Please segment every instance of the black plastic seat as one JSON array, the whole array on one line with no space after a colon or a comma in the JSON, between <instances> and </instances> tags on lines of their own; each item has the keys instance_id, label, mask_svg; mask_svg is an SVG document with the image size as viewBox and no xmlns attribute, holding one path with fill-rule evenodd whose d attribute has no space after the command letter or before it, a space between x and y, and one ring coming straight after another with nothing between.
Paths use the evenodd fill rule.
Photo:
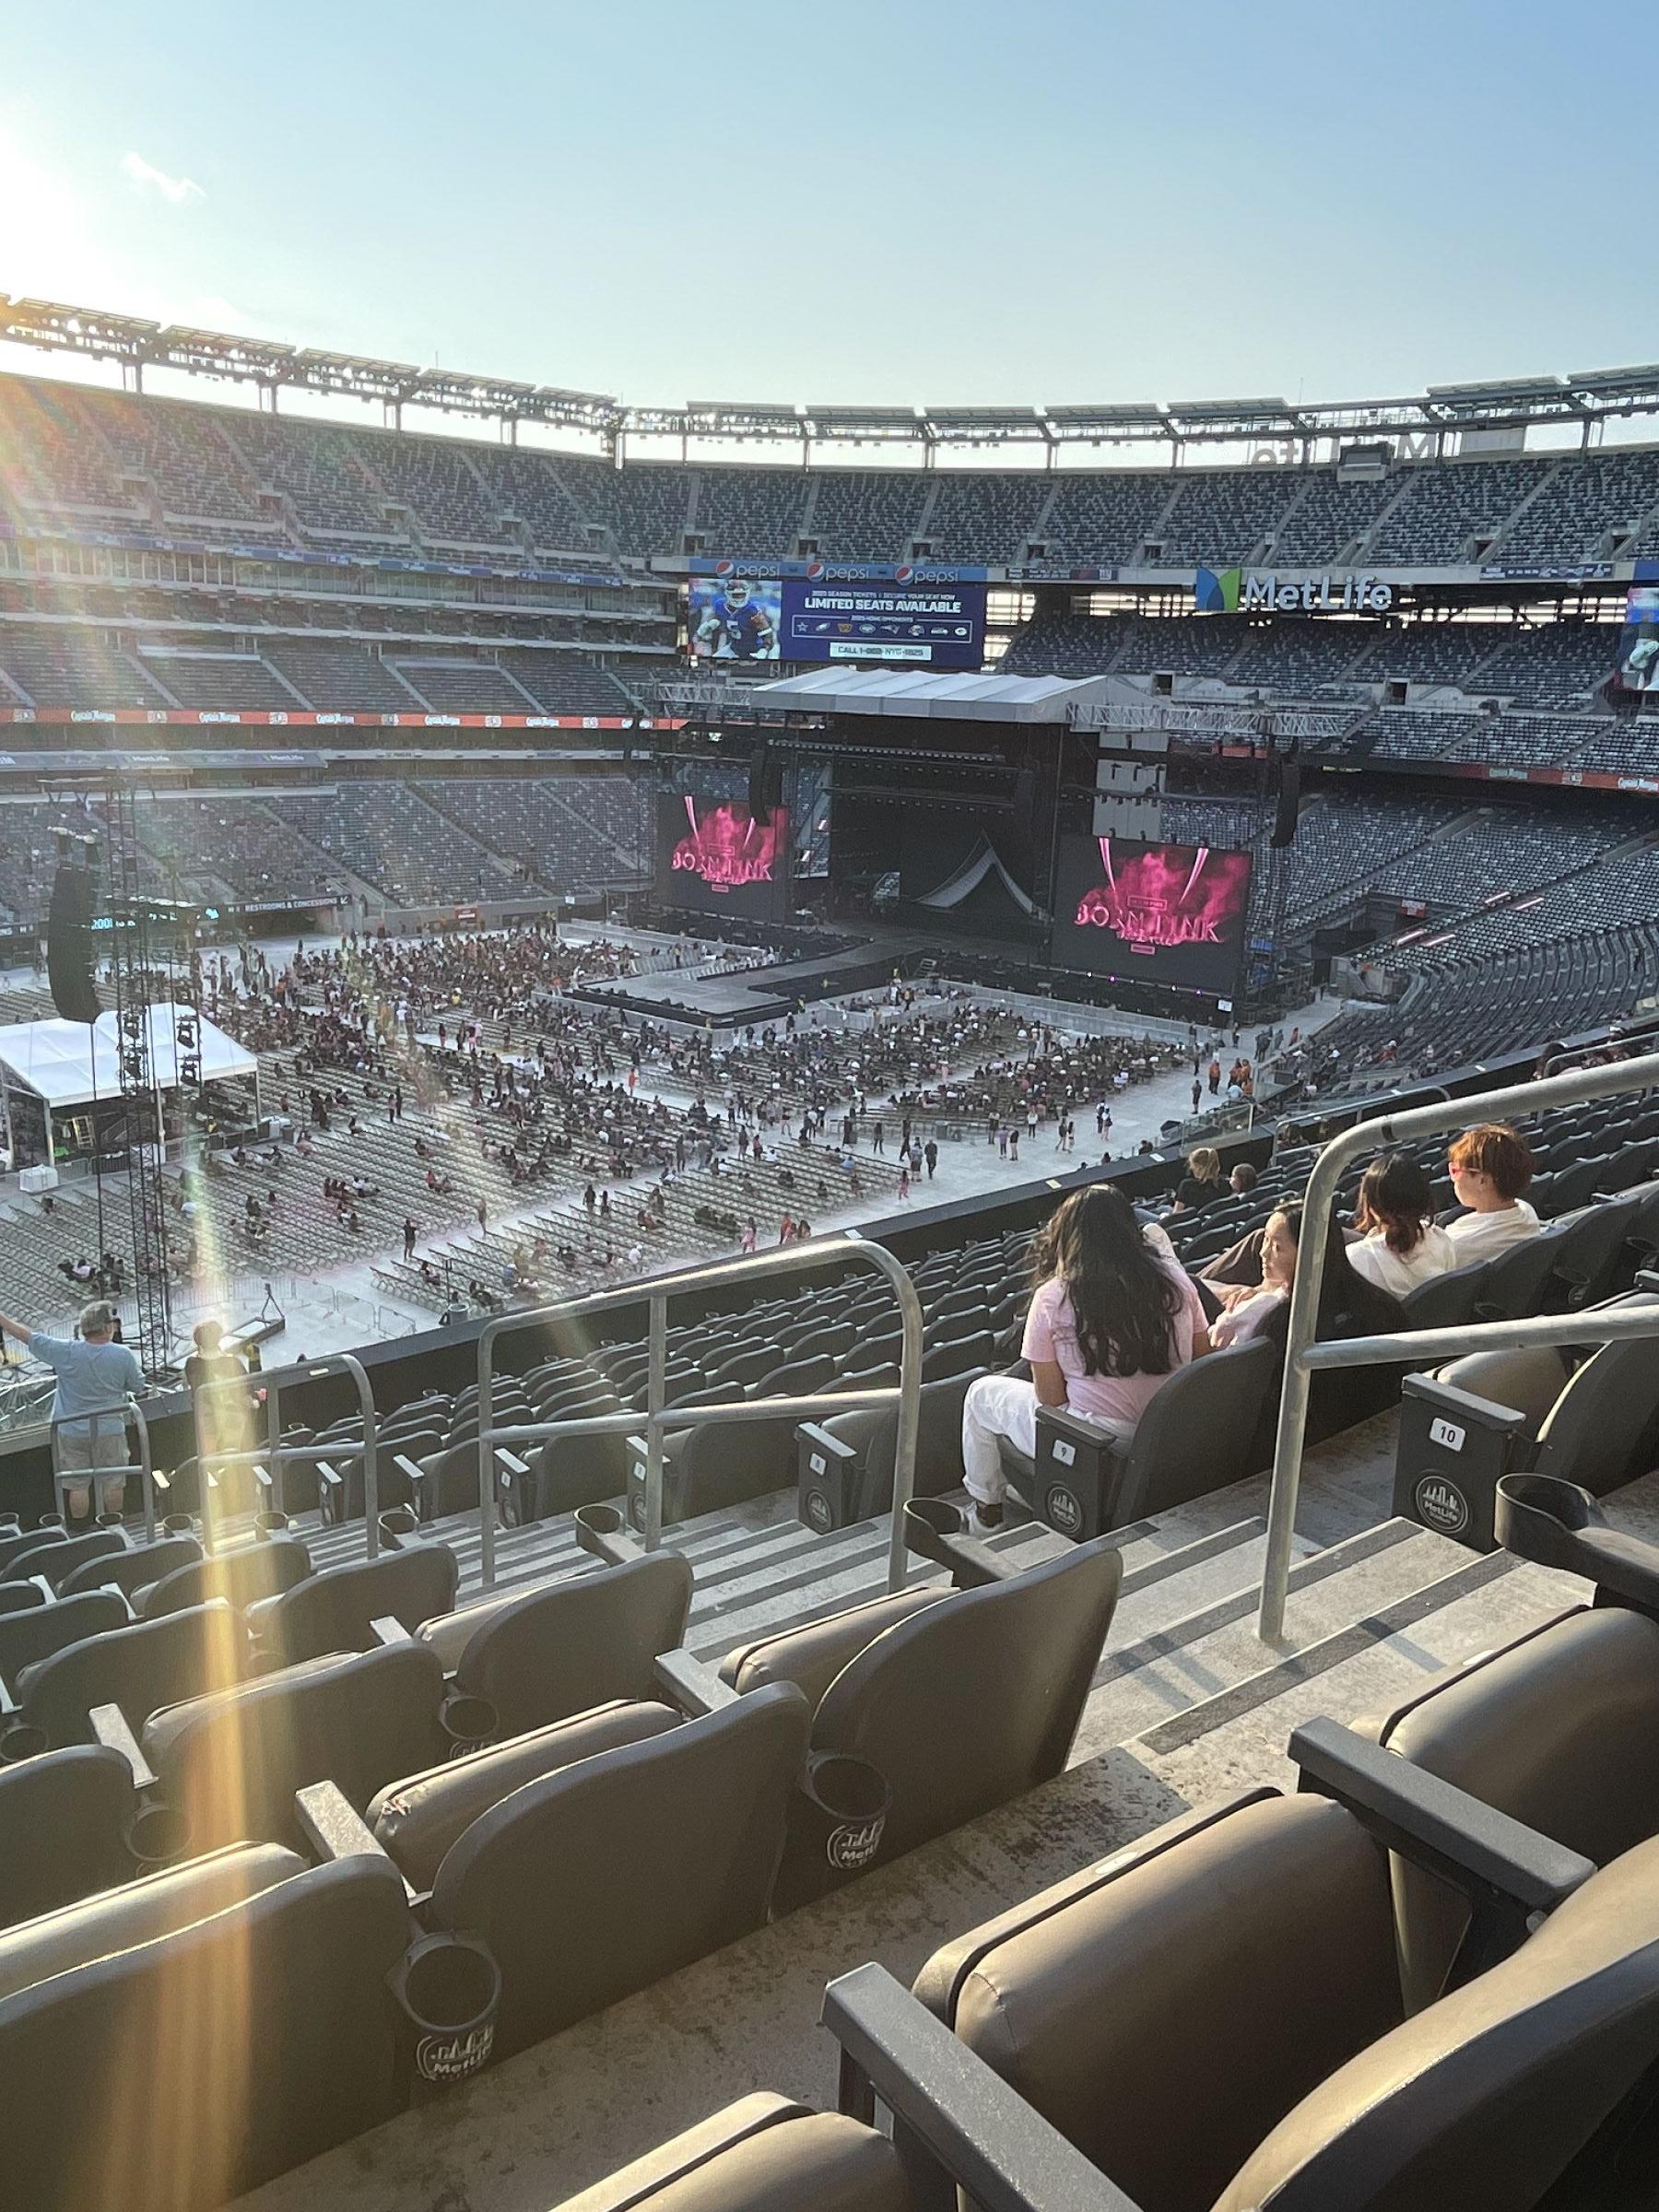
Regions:
<instances>
[{"instance_id":1,"label":"black plastic seat","mask_svg":"<svg viewBox=\"0 0 1659 2212\"><path fill-rule=\"evenodd\" d=\"M125 1838L137 1804L130 1767L119 1752L100 1745L47 1753L16 1765L0 1765L0 1927L25 1921L126 1879L135 1868Z\"/></svg>"},{"instance_id":2,"label":"black plastic seat","mask_svg":"<svg viewBox=\"0 0 1659 2212\"><path fill-rule=\"evenodd\" d=\"M682 1642L693 1589L692 1569L680 1555L665 1551L570 1577L546 1588L494 1598L427 1623L418 1631L418 1640L437 1651L459 1692L481 1698L495 1711L499 1736L512 1736L585 1711L606 1700L648 1699L654 1693L653 1661Z\"/></svg>"},{"instance_id":3,"label":"black plastic seat","mask_svg":"<svg viewBox=\"0 0 1659 2212\"><path fill-rule=\"evenodd\" d=\"M243 1901L159 1939L119 1949L0 2000L0 2074L7 2083L6 2194L37 2212L207 2212L394 2115L403 2101L394 2020L384 1984L406 1949L411 1927L403 1886L387 1862L360 1858L303 1870ZM134 2052L153 2050L158 2021L181 2022L169 2072L158 2073L144 2094L132 2093ZM99 2113L97 2125L75 2124L81 2107ZM214 2031L212 2024L236 2021L242 2032ZM258 2023L256 2053L245 2030Z\"/></svg>"},{"instance_id":4,"label":"black plastic seat","mask_svg":"<svg viewBox=\"0 0 1659 2212\"><path fill-rule=\"evenodd\" d=\"M720 1676L741 1692L771 1683L794 1682L813 1700L812 1752L843 1756L874 1770L892 1794L883 1829L862 1865L881 1864L1021 1794L1063 1771L1117 1602L1122 1559L1108 1539L1095 1539L1026 1571L968 1590L907 1592L763 1639L727 1655ZM833 1885L838 1874L825 1854L821 1823L804 1801L796 1809L779 1895L791 1906Z\"/></svg>"},{"instance_id":5,"label":"black plastic seat","mask_svg":"<svg viewBox=\"0 0 1659 2212\"><path fill-rule=\"evenodd\" d=\"M1525 1880L1553 1886L1553 1909L1534 1935L1515 1916L1510 1954L1409 2018L1401 1994L1385 1860L1373 1835L1345 1802L1262 1794L1180 1821L1005 1913L935 1954L917 1982L917 1996L1144 2212L1212 2206L1215 2212L1443 2212L1477 2201L1486 2212L1525 2212L1545 2203L1637 2206L1653 2151L1644 2102L1631 2094L1659 2055L1659 1843L1643 1844L1600 1873L1520 1830ZM1431 1853L1450 1871L1465 1847L1479 1856L1469 1884L1480 1895L1495 1855L1500 1882L1511 1833L1458 1825L1456 1799L1428 1807ZM1625 2171L1599 2162L1598 2133L1614 2114L1616 2140L1627 2120L1650 2139ZM1583 2192L1549 2193L1583 2156L1591 2162ZM1202 2127L1192 2124L1192 2079L1207 2083ZM1171 2038L1194 2073L1170 2063Z\"/></svg>"},{"instance_id":6,"label":"black plastic seat","mask_svg":"<svg viewBox=\"0 0 1659 2212\"><path fill-rule=\"evenodd\" d=\"M531 1494L535 1519L542 1519L573 1512L582 1505L618 1499L627 1490L629 1462L627 1441L622 1433L553 1436L531 1450ZM608 1405L592 1410L617 1410Z\"/></svg>"},{"instance_id":7,"label":"black plastic seat","mask_svg":"<svg viewBox=\"0 0 1659 2212\"><path fill-rule=\"evenodd\" d=\"M193 1849L202 1851L245 1839L302 1844L294 1809L295 1792L315 1782L333 1781L358 1809L396 1776L422 1771L445 1757L452 1747L441 1719L443 1671L436 1654L411 1641L365 1653L308 1661L229 1691L164 1709L151 1717L139 1738L163 1800L184 1819Z\"/></svg>"},{"instance_id":8,"label":"black plastic seat","mask_svg":"<svg viewBox=\"0 0 1659 2212\"><path fill-rule=\"evenodd\" d=\"M809 1712L798 1691L778 1688L737 1700L697 1720L562 1769L518 1789L469 1826L442 1860L431 1892L431 1925L482 1934L501 1967L504 1981L495 2051L506 2056L607 2006L760 1926L767 1916L790 1797L806 1747Z\"/></svg>"},{"instance_id":9,"label":"black plastic seat","mask_svg":"<svg viewBox=\"0 0 1659 2212\"><path fill-rule=\"evenodd\" d=\"M0 1617L0 1679L14 1685L23 1669L72 1644L125 1626L131 1617L128 1606L118 1594L100 1590L61 1598L52 1605Z\"/></svg>"},{"instance_id":10,"label":"black plastic seat","mask_svg":"<svg viewBox=\"0 0 1659 2212\"><path fill-rule=\"evenodd\" d=\"M312 1572L310 1553L300 1538L285 1537L256 1543L171 1571L141 1595L137 1608L146 1619L222 1598L239 1609L290 1589Z\"/></svg>"},{"instance_id":11,"label":"black plastic seat","mask_svg":"<svg viewBox=\"0 0 1659 2212\"><path fill-rule=\"evenodd\" d=\"M69 1595L82 1591L114 1586L130 1596L176 1570L200 1560L204 1557L201 1545L193 1535L164 1536L154 1542L85 1559L55 1583L60 1595Z\"/></svg>"},{"instance_id":12,"label":"black plastic seat","mask_svg":"<svg viewBox=\"0 0 1659 2212\"><path fill-rule=\"evenodd\" d=\"M251 1658L248 1634L241 1618L223 1600L111 1630L66 1647L26 1668L15 1685L22 1722L41 1730L53 1748L96 1741L88 1716L97 1706L116 1704L135 1734L159 1707L233 1686L246 1677Z\"/></svg>"},{"instance_id":13,"label":"black plastic seat","mask_svg":"<svg viewBox=\"0 0 1659 2212\"><path fill-rule=\"evenodd\" d=\"M128 1550L126 1536L118 1529L98 1529L59 1540L49 1531L38 1531L36 1546L14 1553L7 1571L18 1576L43 1575L53 1589L58 1590L72 1571Z\"/></svg>"},{"instance_id":14,"label":"black plastic seat","mask_svg":"<svg viewBox=\"0 0 1659 2212\"><path fill-rule=\"evenodd\" d=\"M328 1653L372 1649L375 1643L374 1620L394 1618L409 1632L452 1608L458 1585L458 1560L446 1545L424 1542L364 1561L313 1573L286 1592L248 1607L248 1625L265 1653L278 1665L287 1665Z\"/></svg>"},{"instance_id":15,"label":"black plastic seat","mask_svg":"<svg viewBox=\"0 0 1659 2212\"><path fill-rule=\"evenodd\" d=\"M0 1573L12 1580L12 1562L31 1549L44 1544L67 1542L67 1531L60 1525L48 1528L38 1527L0 1532Z\"/></svg>"}]
</instances>

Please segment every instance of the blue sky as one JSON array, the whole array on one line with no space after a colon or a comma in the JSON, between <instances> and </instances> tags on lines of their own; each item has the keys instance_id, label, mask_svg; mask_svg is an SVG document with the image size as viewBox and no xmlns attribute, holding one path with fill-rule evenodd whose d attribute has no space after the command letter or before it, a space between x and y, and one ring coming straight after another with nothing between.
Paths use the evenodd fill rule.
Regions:
<instances>
[{"instance_id":1,"label":"blue sky","mask_svg":"<svg viewBox=\"0 0 1659 2212\"><path fill-rule=\"evenodd\" d=\"M202 0L10 8L0 32L0 288L357 352L564 383L644 402L696 398L991 404L1236 396L1382 397L1433 382L1659 360L1659 288L1639 278L1627 244L1652 186L1628 27L1525 0L1365 8L1298 0L1124 6L1107 0L688 4L288 0L260 11Z\"/></svg>"}]
</instances>

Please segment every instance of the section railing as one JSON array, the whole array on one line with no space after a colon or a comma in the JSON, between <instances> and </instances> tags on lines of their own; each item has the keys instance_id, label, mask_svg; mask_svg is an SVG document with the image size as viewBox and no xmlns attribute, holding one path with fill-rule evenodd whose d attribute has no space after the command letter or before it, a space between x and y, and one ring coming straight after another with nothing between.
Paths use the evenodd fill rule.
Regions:
<instances>
[{"instance_id":1,"label":"section railing","mask_svg":"<svg viewBox=\"0 0 1659 2212\"><path fill-rule=\"evenodd\" d=\"M1659 1088L1659 1054L1650 1054L1453 1100L1440 1100L1391 1116L1363 1121L1332 1139L1315 1159L1306 1185L1297 1266L1289 1300L1284 1372L1277 1431L1257 1634L1270 1643L1281 1637L1294 1542L1312 1373L1370 1365L1436 1362L1477 1350L1599 1344L1659 1335L1659 1307L1583 1312L1323 1343L1314 1342L1329 1221L1343 1171L1357 1158L1467 1126L1594 1100L1624 1091Z\"/></svg>"},{"instance_id":2,"label":"section railing","mask_svg":"<svg viewBox=\"0 0 1659 2212\"><path fill-rule=\"evenodd\" d=\"M196 1437L200 1520L203 1547L210 1557L216 1549L218 1477L227 1468L250 1468L265 1512L272 1519L284 1513L282 1473L288 1466L304 1465L316 1468L323 1484L345 1490L335 1463L362 1464L366 1552L372 1560L380 1549L377 1416L367 1371L353 1354L342 1352L252 1374L209 1380L194 1390L193 1406ZM283 1391L298 1383L320 1382L343 1372L354 1385L363 1426L363 1439L288 1445L282 1441L281 1403ZM222 1400L231 1401L246 1415L255 1392L265 1393L265 1443L224 1448L209 1441L216 1425L211 1411ZM346 1518L343 1497L338 1518Z\"/></svg>"},{"instance_id":3,"label":"section railing","mask_svg":"<svg viewBox=\"0 0 1659 2212\"><path fill-rule=\"evenodd\" d=\"M905 1587L909 1555L902 1530L903 1510L912 1492L920 1413L923 1321L920 1300L905 1266L883 1247L845 1231L831 1239L722 1262L646 1286L621 1287L543 1308L499 1316L485 1326L478 1341L478 1468L481 1578L487 1589L496 1581L497 1504L494 1464L497 1451L576 1436L643 1433L646 1446L642 1540L647 1552L662 1545L665 1440L668 1433L719 1423L814 1418L867 1407L897 1406L897 1423L887 1587L893 1593ZM901 1341L899 1385L677 1407L666 1404L667 1310L671 1301L847 1263L868 1266L891 1285L900 1312ZM563 1336L582 1322L643 1302L648 1310L647 1402L644 1413L629 1409L570 1419L497 1426L494 1419L495 1346L503 1336L532 1329Z\"/></svg>"}]
</instances>

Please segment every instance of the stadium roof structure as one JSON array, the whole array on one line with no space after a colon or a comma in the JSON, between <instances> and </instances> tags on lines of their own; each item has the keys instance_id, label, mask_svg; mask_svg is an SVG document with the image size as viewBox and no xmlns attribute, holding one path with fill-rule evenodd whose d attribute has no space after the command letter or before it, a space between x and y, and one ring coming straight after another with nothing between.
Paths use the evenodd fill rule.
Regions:
<instances>
[{"instance_id":1,"label":"stadium roof structure","mask_svg":"<svg viewBox=\"0 0 1659 2212\"><path fill-rule=\"evenodd\" d=\"M1189 444L1287 440L1311 447L1351 436L1571 424L1590 446L1598 424L1614 418L1659 414L1659 364L1431 387L1413 397L1293 404L1281 397L1015 406L864 406L714 401L646 406L559 385L404 364L175 325L88 308L0 293L0 342L118 363L126 387L138 392L150 367L256 386L261 405L276 410L280 391L304 391L379 406L394 424L406 405L496 424L510 441L526 421L594 436L607 452L622 453L628 437L792 444L809 461L814 444L912 446L928 465L941 449L971 450L1021 443L1042 448L1051 465L1064 445L1151 444L1176 459Z\"/></svg>"},{"instance_id":2,"label":"stadium roof structure","mask_svg":"<svg viewBox=\"0 0 1659 2212\"><path fill-rule=\"evenodd\" d=\"M1076 710L1110 692L1110 678L1026 677L1004 675L950 675L893 670L853 671L828 669L752 687L746 696L754 704L768 710L849 715L884 715L1031 724L1069 724Z\"/></svg>"},{"instance_id":3,"label":"stadium roof structure","mask_svg":"<svg viewBox=\"0 0 1659 2212\"><path fill-rule=\"evenodd\" d=\"M0 1027L0 1080L7 1089L30 1091L52 1108L69 1108L117 1098L121 1090L119 1034L113 1011L103 1014L94 1026L53 1018ZM162 1091L178 1088L181 1053L175 1034L179 1020L198 1018L188 1008L175 1005L156 1005L147 1009L152 1068ZM210 1020L198 1019L203 1081L215 1082L257 1075L257 1060Z\"/></svg>"}]
</instances>

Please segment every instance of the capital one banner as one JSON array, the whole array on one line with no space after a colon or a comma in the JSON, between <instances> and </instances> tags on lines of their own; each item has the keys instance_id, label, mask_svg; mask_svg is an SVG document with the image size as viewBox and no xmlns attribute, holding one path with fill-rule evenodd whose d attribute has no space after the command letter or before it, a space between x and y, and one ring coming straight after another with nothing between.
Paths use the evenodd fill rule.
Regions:
<instances>
[{"instance_id":1,"label":"capital one banner","mask_svg":"<svg viewBox=\"0 0 1659 2212\"><path fill-rule=\"evenodd\" d=\"M1119 838L1072 836L1063 841L1057 877L1052 957L1055 965L1230 997L1241 969L1253 861L1247 851L1150 843Z\"/></svg>"}]
</instances>

